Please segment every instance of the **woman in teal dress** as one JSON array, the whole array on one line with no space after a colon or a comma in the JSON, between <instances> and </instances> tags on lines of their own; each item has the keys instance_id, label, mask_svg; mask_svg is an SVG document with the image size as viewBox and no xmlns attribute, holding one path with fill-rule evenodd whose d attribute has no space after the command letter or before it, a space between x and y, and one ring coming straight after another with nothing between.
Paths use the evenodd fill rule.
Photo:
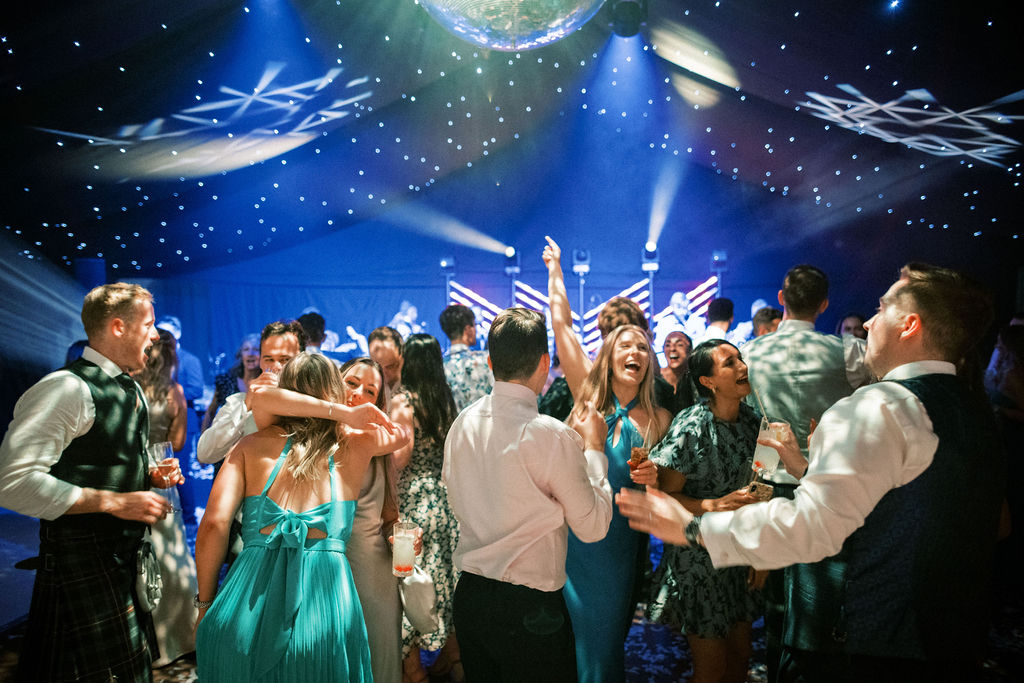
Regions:
<instances>
[{"instance_id":1,"label":"woman in teal dress","mask_svg":"<svg viewBox=\"0 0 1024 683\"><path fill-rule=\"evenodd\" d=\"M711 510L731 510L756 501L746 488L753 476L752 457L758 434L760 417L741 399L750 393L746 366L735 346L721 339L699 344L689 359L689 372L703 401L677 414L666 437L650 456L658 465L659 490L672 495L697 516ZM686 635L693 658L694 672L691 682L719 681L739 683L746 680L751 644L751 621L760 609L759 600L748 584L750 573L747 567L714 568L705 549L666 545L663 557L654 577L646 616L651 620L678 628Z\"/></svg>"},{"instance_id":2,"label":"woman in teal dress","mask_svg":"<svg viewBox=\"0 0 1024 683\"><path fill-rule=\"evenodd\" d=\"M567 421L572 425L588 402L604 415L609 428L605 450L608 461L608 479L613 491L633 485L657 485L657 469L649 460L632 471L629 464L633 447L648 448L658 442L671 420L671 413L654 405L654 381L653 354L648 333L637 325L623 324L609 331L595 360L591 363L571 328L571 313L561 271L559 247L549 238L543 257L549 271L549 295L553 329L564 375L573 395L575 408ZM646 551L648 537L630 528L615 506L607 537L595 543L583 543L569 533L564 594L575 635L578 679L583 683L622 681L625 677L624 646L635 608L634 589L640 556ZM636 312L642 320L642 313L637 306Z\"/></svg>"},{"instance_id":3,"label":"woman in teal dress","mask_svg":"<svg viewBox=\"0 0 1024 683\"><path fill-rule=\"evenodd\" d=\"M253 683L260 681L368 681L372 679L365 626L345 551L365 470L372 456L393 451L409 437L403 428L391 433L378 426L342 432L329 416L346 414L340 376L334 364L323 356L302 353L283 367L278 386L324 400L321 418L284 418L241 440L229 454L215 482L197 539L198 596L197 673L202 680ZM217 593L217 576L226 553L229 525L240 507L242 511L244 548Z\"/></svg>"}]
</instances>

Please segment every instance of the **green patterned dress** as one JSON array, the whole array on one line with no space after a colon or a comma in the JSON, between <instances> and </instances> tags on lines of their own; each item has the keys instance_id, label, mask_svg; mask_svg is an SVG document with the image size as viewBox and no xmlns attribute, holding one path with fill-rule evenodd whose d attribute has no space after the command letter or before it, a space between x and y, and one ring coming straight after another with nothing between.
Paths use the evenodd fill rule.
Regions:
<instances>
[{"instance_id":1,"label":"green patterned dress","mask_svg":"<svg viewBox=\"0 0 1024 683\"><path fill-rule=\"evenodd\" d=\"M453 597L458 574L454 566L452 556L458 540L458 522L448 503L447 488L440 478L444 455L443 444L438 444L417 427L414 431L414 447L409 463L401 472L398 485L401 520L416 522L423 532L423 548L418 563L432 577L437 598L438 630L429 634L418 633L403 615L403 643L406 653L413 645L429 651L440 650L453 627Z\"/></svg>"},{"instance_id":2,"label":"green patterned dress","mask_svg":"<svg viewBox=\"0 0 1024 683\"><path fill-rule=\"evenodd\" d=\"M666 545L664 554L654 576L647 611L647 619L679 628L683 633L704 638L724 638L735 622L752 620L759 611L759 597L747 589L748 567L714 568L705 549ZM751 462L759 427L759 418L749 406L741 403L738 421L730 423L714 418L707 404L703 402L681 411L673 421L667 434L649 456L661 468L670 468L687 476L682 493L695 498L718 498L745 486L752 478Z\"/></svg>"}]
</instances>

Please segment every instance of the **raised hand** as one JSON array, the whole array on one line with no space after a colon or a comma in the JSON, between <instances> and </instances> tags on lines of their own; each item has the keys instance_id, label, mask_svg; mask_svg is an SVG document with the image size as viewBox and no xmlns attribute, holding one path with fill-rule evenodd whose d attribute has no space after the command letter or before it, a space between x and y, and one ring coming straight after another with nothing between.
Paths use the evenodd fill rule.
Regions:
<instances>
[{"instance_id":1,"label":"raised hand","mask_svg":"<svg viewBox=\"0 0 1024 683\"><path fill-rule=\"evenodd\" d=\"M550 236L545 236L548 245L543 249L542 258L550 274L554 269L561 270L560 257L561 259L561 251L559 246Z\"/></svg>"}]
</instances>

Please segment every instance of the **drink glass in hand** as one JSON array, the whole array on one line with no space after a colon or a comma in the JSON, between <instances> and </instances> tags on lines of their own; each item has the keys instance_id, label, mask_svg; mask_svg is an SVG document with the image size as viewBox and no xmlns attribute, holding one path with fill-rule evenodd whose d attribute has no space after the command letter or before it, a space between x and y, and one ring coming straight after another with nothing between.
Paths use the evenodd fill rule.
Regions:
<instances>
[{"instance_id":1,"label":"drink glass in hand","mask_svg":"<svg viewBox=\"0 0 1024 683\"><path fill-rule=\"evenodd\" d=\"M398 577L410 576L413 572L413 566L415 562L415 554L414 545L420 529L415 522L399 522L395 523L393 530L393 543L392 547L393 561L393 574Z\"/></svg>"},{"instance_id":2,"label":"drink glass in hand","mask_svg":"<svg viewBox=\"0 0 1024 683\"><path fill-rule=\"evenodd\" d=\"M163 480L165 492L171 487L170 480L170 476L174 471L176 466L173 461L174 455L173 447L170 441L150 443L147 452L150 470L155 470ZM181 508L175 507L173 509L176 513ZM166 496L171 497L165 493Z\"/></svg>"},{"instance_id":3,"label":"drink glass in hand","mask_svg":"<svg viewBox=\"0 0 1024 683\"><path fill-rule=\"evenodd\" d=\"M755 447L753 458L755 462L760 463L760 467L764 474L769 475L775 472L780 462L780 457L778 451L771 447L757 443ZM762 417L758 438L769 438L780 441L782 435L780 427L773 427L767 417ZM788 423L781 420L774 420L776 424L788 426Z\"/></svg>"}]
</instances>

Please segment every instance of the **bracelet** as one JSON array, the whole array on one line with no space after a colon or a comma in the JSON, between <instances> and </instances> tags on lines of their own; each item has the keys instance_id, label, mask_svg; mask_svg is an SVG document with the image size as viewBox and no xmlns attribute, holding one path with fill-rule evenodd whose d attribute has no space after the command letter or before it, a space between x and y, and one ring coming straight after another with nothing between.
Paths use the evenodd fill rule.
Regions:
<instances>
[{"instance_id":1,"label":"bracelet","mask_svg":"<svg viewBox=\"0 0 1024 683\"><path fill-rule=\"evenodd\" d=\"M688 544L693 547L701 547L700 525L701 521L701 516L695 516L686 526L684 530L684 534Z\"/></svg>"},{"instance_id":2,"label":"bracelet","mask_svg":"<svg viewBox=\"0 0 1024 683\"><path fill-rule=\"evenodd\" d=\"M333 408L334 403L333 401L329 403L329 411L328 420L332 420Z\"/></svg>"},{"instance_id":3,"label":"bracelet","mask_svg":"<svg viewBox=\"0 0 1024 683\"><path fill-rule=\"evenodd\" d=\"M194 596L193 603L195 608L200 609L204 609L209 608L213 604L214 600L205 601L199 600L199 595L198 593Z\"/></svg>"}]
</instances>

